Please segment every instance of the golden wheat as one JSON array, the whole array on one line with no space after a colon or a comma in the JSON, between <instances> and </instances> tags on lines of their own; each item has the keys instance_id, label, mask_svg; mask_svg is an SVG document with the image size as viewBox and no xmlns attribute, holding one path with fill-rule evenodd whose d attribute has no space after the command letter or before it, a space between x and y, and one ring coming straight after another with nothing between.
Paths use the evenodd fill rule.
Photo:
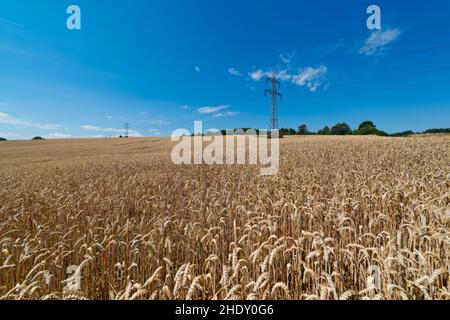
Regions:
<instances>
[{"instance_id":1,"label":"golden wheat","mask_svg":"<svg viewBox=\"0 0 450 320\"><path fill-rule=\"evenodd\" d=\"M342 137L290 137L282 140L280 173L275 177L262 177L255 166L174 166L170 160L171 143L166 139L89 140L26 142L8 142L0 146L0 299L342 299L450 299L450 137L441 136L413 138Z\"/></svg>"}]
</instances>

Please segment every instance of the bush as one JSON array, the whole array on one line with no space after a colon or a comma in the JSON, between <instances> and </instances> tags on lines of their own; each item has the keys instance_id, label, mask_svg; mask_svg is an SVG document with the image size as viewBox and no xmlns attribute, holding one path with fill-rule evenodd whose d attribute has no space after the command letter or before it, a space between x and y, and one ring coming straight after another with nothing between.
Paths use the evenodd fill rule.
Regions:
<instances>
[{"instance_id":1,"label":"bush","mask_svg":"<svg viewBox=\"0 0 450 320\"><path fill-rule=\"evenodd\" d=\"M7 141L7 139L0 137L0 141Z\"/></svg>"},{"instance_id":2,"label":"bush","mask_svg":"<svg viewBox=\"0 0 450 320\"><path fill-rule=\"evenodd\" d=\"M45 139L39 136L35 136L37 137L32 138L32 140L43 140Z\"/></svg>"}]
</instances>

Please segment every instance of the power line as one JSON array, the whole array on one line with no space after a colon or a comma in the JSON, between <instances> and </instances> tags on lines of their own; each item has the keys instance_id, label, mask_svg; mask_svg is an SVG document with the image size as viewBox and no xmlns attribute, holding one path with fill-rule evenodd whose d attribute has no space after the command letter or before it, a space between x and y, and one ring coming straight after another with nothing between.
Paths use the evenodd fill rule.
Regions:
<instances>
[{"instance_id":1,"label":"power line","mask_svg":"<svg viewBox=\"0 0 450 320\"><path fill-rule=\"evenodd\" d=\"M383 93L390 92L394 92L394 91L399 94L402 89L406 89L418 87L435 86L450 84L450 80L446 80L448 81L440 81L428 82L416 83L402 84L401 88L391 86L390 88L386 89L383 90ZM359 91L353 90L345 90L344 92L347 94L355 93L359 93L362 91L358 90ZM351 87L346 87L349 88Z\"/></svg>"},{"instance_id":2,"label":"power line","mask_svg":"<svg viewBox=\"0 0 450 320\"><path fill-rule=\"evenodd\" d=\"M385 60L389 60L398 58L402 57L419 53L427 52L436 50L444 48L450 47L450 42L448 43L444 43L439 45L428 47L416 49L417 50L406 51L400 54L391 56L386 58L385 59Z\"/></svg>"},{"instance_id":3,"label":"power line","mask_svg":"<svg viewBox=\"0 0 450 320\"><path fill-rule=\"evenodd\" d=\"M445 62L450 61L450 58L443 58L445 59L440 59L424 61L417 63L413 65L398 65L393 67L388 65L386 66L382 66L387 68L390 70L398 70L412 68L419 66L429 65L432 64L440 62Z\"/></svg>"},{"instance_id":4,"label":"power line","mask_svg":"<svg viewBox=\"0 0 450 320\"><path fill-rule=\"evenodd\" d=\"M448 84L450 83L450 79L449 81L443 81L429 82L417 84L411 84L405 86L407 87L411 87L424 86L435 85Z\"/></svg>"},{"instance_id":5,"label":"power line","mask_svg":"<svg viewBox=\"0 0 450 320\"><path fill-rule=\"evenodd\" d=\"M397 55L379 57L379 59L375 58L378 62L390 62L390 60L394 60L398 58L410 55L414 55L414 54L426 52L444 48L450 47L450 41L449 43L445 43L433 46L428 47L424 47L409 51L404 51L404 52ZM332 69L336 70L344 69L346 70L350 69L361 68L362 67L358 64L359 65L347 66L341 66L341 68L337 67ZM446 59L435 60L435 62L440 62L449 60L448 58L444 58ZM399 69L403 68L401 67L393 67L392 70ZM364 58L368 58L366 57L361 56L357 61L361 61L363 57ZM424 63L430 64L429 63L434 60L431 60ZM413 66L408 66L404 68L408 68ZM388 67L389 66L381 65L384 67ZM373 57L371 57L372 59L373 61ZM397 62L394 63L397 64Z\"/></svg>"},{"instance_id":6,"label":"power line","mask_svg":"<svg viewBox=\"0 0 450 320\"><path fill-rule=\"evenodd\" d=\"M401 74L382 77L370 79L354 82L343 83L332 85L329 86L332 87L339 87L351 85L355 85L363 83L367 83L379 81L387 80L404 77L413 76L430 73L438 72L448 70L450 70L450 67L441 67L443 68L438 68L420 71Z\"/></svg>"}]
</instances>

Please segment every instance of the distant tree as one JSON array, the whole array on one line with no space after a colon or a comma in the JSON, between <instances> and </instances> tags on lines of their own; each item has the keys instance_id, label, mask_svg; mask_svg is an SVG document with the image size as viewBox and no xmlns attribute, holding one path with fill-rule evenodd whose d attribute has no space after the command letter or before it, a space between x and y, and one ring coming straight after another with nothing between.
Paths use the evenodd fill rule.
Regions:
<instances>
[{"instance_id":1,"label":"distant tree","mask_svg":"<svg viewBox=\"0 0 450 320\"><path fill-rule=\"evenodd\" d=\"M390 136L395 137L407 137L411 135L413 135L416 133L413 131L406 131L402 132L396 133L390 135Z\"/></svg>"},{"instance_id":2,"label":"distant tree","mask_svg":"<svg viewBox=\"0 0 450 320\"><path fill-rule=\"evenodd\" d=\"M318 131L318 135L330 135L331 131L329 127L327 126L324 127L324 128Z\"/></svg>"},{"instance_id":3,"label":"distant tree","mask_svg":"<svg viewBox=\"0 0 450 320\"><path fill-rule=\"evenodd\" d=\"M306 124L303 124L298 127L298 132L296 132L300 135L305 135L309 134L309 132L308 128Z\"/></svg>"},{"instance_id":4,"label":"distant tree","mask_svg":"<svg viewBox=\"0 0 450 320\"><path fill-rule=\"evenodd\" d=\"M435 129L430 129L423 132L426 133L433 134L440 133L450 133L450 128L444 129L446 128L439 128Z\"/></svg>"},{"instance_id":5,"label":"distant tree","mask_svg":"<svg viewBox=\"0 0 450 320\"><path fill-rule=\"evenodd\" d=\"M45 139L39 136L35 136L37 137L33 137L32 140L43 140Z\"/></svg>"},{"instance_id":6,"label":"distant tree","mask_svg":"<svg viewBox=\"0 0 450 320\"><path fill-rule=\"evenodd\" d=\"M331 128L331 134L334 135L347 135L351 133L351 129L349 125L345 123L339 123L337 124Z\"/></svg>"},{"instance_id":7,"label":"distant tree","mask_svg":"<svg viewBox=\"0 0 450 320\"><path fill-rule=\"evenodd\" d=\"M7 139L0 137L0 141L7 141Z\"/></svg>"},{"instance_id":8,"label":"distant tree","mask_svg":"<svg viewBox=\"0 0 450 320\"><path fill-rule=\"evenodd\" d=\"M295 135L296 133L295 129L291 128L282 128L281 130L280 128L280 133L284 135Z\"/></svg>"},{"instance_id":9,"label":"distant tree","mask_svg":"<svg viewBox=\"0 0 450 320\"><path fill-rule=\"evenodd\" d=\"M358 130L362 130L366 128L369 128L376 129L376 128L375 124L371 121L365 121L363 122L359 125L359 126Z\"/></svg>"},{"instance_id":10,"label":"distant tree","mask_svg":"<svg viewBox=\"0 0 450 320\"><path fill-rule=\"evenodd\" d=\"M389 135L385 132L377 129L376 128L367 126L368 127L364 127L358 130L356 130L351 134L356 135L372 135L383 136L387 136Z\"/></svg>"}]
</instances>

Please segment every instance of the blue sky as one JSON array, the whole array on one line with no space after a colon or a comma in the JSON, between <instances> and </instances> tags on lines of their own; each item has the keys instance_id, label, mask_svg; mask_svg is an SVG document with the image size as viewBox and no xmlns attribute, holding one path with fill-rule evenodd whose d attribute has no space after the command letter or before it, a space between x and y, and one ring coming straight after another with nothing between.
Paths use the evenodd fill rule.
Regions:
<instances>
[{"instance_id":1,"label":"blue sky","mask_svg":"<svg viewBox=\"0 0 450 320\"><path fill-rule=\"evenodd\" d=\"M345 120L354 128L363 120L373 120L379 128L391 132L450 126L450 4L447 0L417 1L323 1L300 1L170 0L160 1L138 0L123 1L89 0L2 0L0 4L0 136L12 139L26 139L38 135L50 138L75 137L118 136L125 121L130 123L133 135L168 135L176 128L193 129L193 120L204 120L204 128L268 127L269 99L264 96L265 74L276 69L284 97L279 107L279 127L296 127L305 122L313 131ZM369 4L378 4L382 11L382 31L369 31L366 26L366 10ZM66 25L66 8L74 3L81 8L82 30L67 30Z\"/></svg>"}]
</instances>

